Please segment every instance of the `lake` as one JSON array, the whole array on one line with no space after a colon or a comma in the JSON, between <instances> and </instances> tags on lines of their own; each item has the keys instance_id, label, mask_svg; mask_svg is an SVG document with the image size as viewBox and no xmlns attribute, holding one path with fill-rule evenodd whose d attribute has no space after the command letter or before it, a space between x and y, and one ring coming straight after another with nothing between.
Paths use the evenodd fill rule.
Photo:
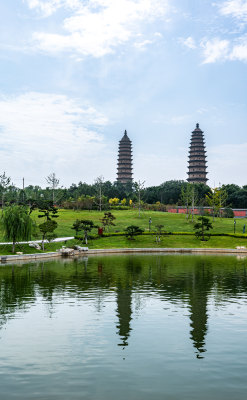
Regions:
<instances>
[{"instance_id":1,"label":"lake","mask_svg":"<svg viewBox=\"0 0 247 400\"><path fill-rule=\"evenodd\" d=\"M202 255L140 255L97 256L15 265L0 265L0 400L16 399L63 400L85 399L90 400L123 400L198 399L237 400L246 399L247 379L247 263L246 257Z\"/></svg>"}]
</instances>

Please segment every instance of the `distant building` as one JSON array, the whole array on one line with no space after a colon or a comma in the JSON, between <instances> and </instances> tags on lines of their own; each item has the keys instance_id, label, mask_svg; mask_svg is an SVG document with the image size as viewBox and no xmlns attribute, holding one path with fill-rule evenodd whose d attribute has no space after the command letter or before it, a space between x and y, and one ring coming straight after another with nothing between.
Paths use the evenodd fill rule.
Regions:
<instances>
[{"instance_id":1,"label":"distant building","mask_svg":"<svg viewBox=\"0 0 247 400\"><path fill-rule=\"evenodd\" d=\"M203 131L199 128L199 124L197 122L195 130L192 133L189 151L188 179L186 180L190 183L202 183L206 184L208 180L206 176L207 175L206 168L207 170L206 161L206 154L204 138Z\"/></svg>"},{"instance_id":2,"label":"distant building","mask_svg":"<svg viewBox=\"0 0 247 400\"><path fill-rule=\"evenodd\" d=\"M124 135L120 141L119 142L118 160L117 173L117 182L125 183L130 182L132 182L132 143L127 134L127 132L125 129Z\"/></svg>"}]
</instances>

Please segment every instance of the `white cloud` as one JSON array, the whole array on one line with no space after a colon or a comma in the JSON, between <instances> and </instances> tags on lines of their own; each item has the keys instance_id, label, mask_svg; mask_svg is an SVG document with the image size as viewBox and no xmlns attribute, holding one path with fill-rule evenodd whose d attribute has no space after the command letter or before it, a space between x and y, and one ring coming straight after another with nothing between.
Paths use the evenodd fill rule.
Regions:
<instances>
[{"instance_id":1,"label":"white cloud","mask_svg":"<svg viewBox=\"0 0 247 400\"><path fill-rule=\"evenodd\" d=\"M203 50L203 56L204 58L203 63L206 64L225 61L232 61L236 60L247 62L247 36L245 35L238 38L233 41L226 40L222 40L218 38L214 38L214 39L201 42L201 47Z\"/></svg>"},{"instance_id":2,"label":"white cloud","mask_svg":"<svg viewBox=\"0 0 247 400\"><path fill-rule=\"evenodd\" d=\"M191 49L196 49L196 47L197 47L194 39L190 36L186 38L182 38L180 39L180 43L181 43L185 46Z\"/></svg>"},{"instance_id":3,"label":"white cloud","mask_svg":"<svg viewBox=\"0 0 247 400\"><path fill-rule=\"evenodd\" d=\"M230 16L242 21L247 21L247 1L245 0L227 0L229 1L224 1L220 6L220 14L226 16Z\"/></svg>"},{"instance_id":4,"label":"white cloud","mask_svg":"<svg viewBox=\"0 0 247 400\"><path fill-rule=\"evenodd\" d=\"M147 47L146 46L153 43L153 41L149 40L145 40L141 42L136 42L134 43L134 47L139 48L137 49L143 50Z\"/></svg>"},{"instance_id":5,"label":"white cloud","mask_svg":"<svg viewBox=\"0 0 247 400\"><path fill-rule=\"evenodd\" d=\"M36 48L53 54L57 52L76 52L86 56L91 55L95 57L100 57L113 52L116 47L126 43L139 35L146 25L151 24L158 19L164 18L167 14L169 10L169 0L89 0L86 2L67 0L51 0L47 1L35 0L28 0L28 4L30 8L35 8L41 11L46 15L49 15L57 9L61 7L65 7L72 10L71 16L65 19L62 24L63 33L61 33L61 27L57 27L57 32L35 32L33 38ZM150 40L145 38L144 41Z\"/></svg>"},{"instance_id":6,"label":"white cloud","mask_svg":"<svg viewBox=\"0 0 247 400\"><path fill-rule=\"evenodd\" d=\"M0 151L0 170L9 173L14 180L18 174L39 183L50 171L55 171L61 177L67 177L69 182L83 180L90 176L90 168L97 158L104 147L101 130L107 123L106 117L89 105L82 105L77 101L62 95L33 92L20 95L16 97L0 97L0 113L1 117L0 136L2 145Z\"/></svg>"},{"instance_id":7,"label":"white cloud","mask_svg":"<svg viewBox=\"0 0 247 400\"><path fill-rule=\"evenodd\" d=\"M231 52L230 57L231 60L247 61L247 37L245 36L239 39L239 43L234 45Z\"/></svg>"},{"instance_id":8,"label":"white cloud","mask_svg":"<svg viewBox=\"0 0 247 400\"><path fill-rule=\"evenodd\" d=\"M201 46L203 49L203 54L204 58L203 62L204 64L218 62L216 61L221 61L226 60L229 56L229 46L230 44L228 40L222 40L218 38L215 38L211 40L205 40L201 42Z\"/></svg>"},{"instance_id":9,"label":"white cloud","mask_svg":"<svg viewBox=\"0 0 247 400\"><path fill-rule=\"evenodd\" d=\"M27 4L30 9L35 10L41 13L44 17L48 17L55 13L57 10L63 7L64 8L75 10L80 9L81 5L81 4L80 0L24 0Z\"/></svg>"}]
</instances>

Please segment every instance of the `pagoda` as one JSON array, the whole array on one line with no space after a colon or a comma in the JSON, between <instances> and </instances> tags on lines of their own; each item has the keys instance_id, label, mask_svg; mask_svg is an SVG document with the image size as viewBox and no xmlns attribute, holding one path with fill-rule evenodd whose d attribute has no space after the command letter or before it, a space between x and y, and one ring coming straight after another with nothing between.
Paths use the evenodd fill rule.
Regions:
<instances>
[{"instance_id":1,"label":"pagoda","mask_svg":"<svg viewBox=\"0 0 247 400\"><path fill-rule=\"evenodd\" d=\"M132 182L132 143L127 134L127 132L125 129L124 135L120 141L119 142L118 160L117 175L117 182L125 183L130 182Z\"/></svg>"},{"instance_id":2,"label":"pagoda","mask_svg":"<svg viewBox=\"0 0 247 400\"><path fill-rule=\"evenodd\" d=\"M189 156L188 177L187 181L190 183L201 183L206 184L208 180L206 176L207 175L206 168L207 170L206 161L206 154L204 137L203 132L199 127L199 125L197 122L196 127L192 133L189 151Z\"/></svg>"}]
</instances>

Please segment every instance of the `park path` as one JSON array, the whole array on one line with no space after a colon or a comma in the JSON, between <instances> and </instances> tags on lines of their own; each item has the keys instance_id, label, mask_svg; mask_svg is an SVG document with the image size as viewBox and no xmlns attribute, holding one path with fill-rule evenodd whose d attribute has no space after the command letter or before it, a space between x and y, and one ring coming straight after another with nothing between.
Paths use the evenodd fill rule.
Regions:
<instances>
[{"instance_id":1,"label":"park path","mask_svg":"<svg viewBox=\"0 0 247 400\"><path fill-rule=\"evenodd\" d=\"M71 240L75 238L73 237L63 237L59 238L56 238L50 241L53 242L61 242ZM38 243L42 243L42 240L33 240L29 241L17 242L20 244L27 244ZM0 245L12 245L12 242L0 242ZM44 243L49 243L49 241L48 240L44 240Z\"/></svg>"}]
</instances>

